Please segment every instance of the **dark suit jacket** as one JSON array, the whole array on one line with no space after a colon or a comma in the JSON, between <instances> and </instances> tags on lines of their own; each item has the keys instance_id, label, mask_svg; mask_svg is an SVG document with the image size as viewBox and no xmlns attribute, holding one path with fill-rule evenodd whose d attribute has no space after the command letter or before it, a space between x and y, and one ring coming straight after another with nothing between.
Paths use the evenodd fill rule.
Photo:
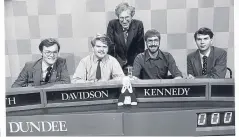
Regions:
<instances>
[{"instance_id":1,"label":"dark suit jacket","mask_svg":"<svg viewBox=\"0 0 239 137\"><path fill-rule=\"evenodd\" d=\"M202 68L201 61L200 57L199 50L194 51L196 52L190 53L187 57L187 73L193 75L194 77L209 78L225 78L226 73L227 69L227 52L224 50L223 49L212 46L211 47L211 51L207 60L207 75L203 76L202 73Z\"/></svg>"},{"instance_id":2,"label":"dark suit jacket","mask_svg":"<svg viewBox=\"0 0 239 137\"><path fill-rule=\"evenodd\" d=\"M129 65L133 66L133 64L134 60L137 55L138 54L144 51L145 48L144 43L144 29L142 21L137 20L133 19L129 27L128 33L127 44L125 44L123 29L121 25L120 24L118 19L114 19L110 21L109 22L107 29L107 34L111 40L112 42L109 47L109 54L115 57L119 62L122 67L123 67L123 61L126 61L127 59L127 64L124 66Z\"/></svg>"},{"instance_id":3,"label":"dark suit jacket","mask_svg":"<svg viewBox=\"0 0 239 137\"><path fill-rule=\"evenodd\" d=\"M42 75L42 58L36 61L28 62L27 62L16 80L13 84L12 87L20 87L35 86L39 86L41 85ZM55 64L53 65L52 74L49 81L50 82L45 85L60 84L65 84L70 83L70 78L68 72L66 63L66 59L60 58L58 56L58 58Z\"/></svg>"}]
</instances>

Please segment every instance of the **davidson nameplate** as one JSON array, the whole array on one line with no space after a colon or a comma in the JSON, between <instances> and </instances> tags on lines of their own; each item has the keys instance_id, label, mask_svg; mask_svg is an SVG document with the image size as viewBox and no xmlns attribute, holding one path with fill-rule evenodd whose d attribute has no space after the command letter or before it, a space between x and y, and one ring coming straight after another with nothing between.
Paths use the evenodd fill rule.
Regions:
<instances>
[{"instance_id":1,"label":"davidson nameplate","mask_svg":"<svg viewBox=\"0 0 239 137\"><path fill-rule=\"evenodd\" d=\"M95 89L83 90L79 90L61 91L50 91L46 92L47 100L48 103L54 103L69 102L86 101L102 100L113 99L118 99L120 92L120 88L109 88L107 89Z\"/></svg>"}]
</instances>

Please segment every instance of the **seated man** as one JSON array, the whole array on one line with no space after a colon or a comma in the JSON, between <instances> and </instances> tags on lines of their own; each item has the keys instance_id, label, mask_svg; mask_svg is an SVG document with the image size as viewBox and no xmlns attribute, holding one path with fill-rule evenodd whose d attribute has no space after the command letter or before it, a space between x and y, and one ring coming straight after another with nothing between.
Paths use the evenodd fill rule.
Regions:
<instances>
[{"instance_id":1,"label":"seated man","mask_svg":"<svg viewBox=\"0 0 239 137\"><path fill-rule=\"evenodd\" d=\"M175 61L173 57L170 53L161 51L159 48L160 44L161 37L159 32L157 30L151 29L153 30L148 30L145 34L144 38L148 49L147 49L142 53L138 54L134 61L133 68L133 76L134 76L141 79L166 79L169 70L173 77L173 78L177 79L182 78L182 74L181 72L176 65Z\"/></svg>"},{"instance_id":2,"label":"seated man","mask_svg":"<svg viewBox=\"0 0 239 137\"><path fill-rule=\"evenodd\" d=\"M91 42L92 46L93 54L89 55L81 60L73 76L72 84L73 83L91 82L102 81L107 81L111 79L121 79L124 75L124 74L120 65L118 61L113 57L107 54L108 50L108 45L110 41L110 39L105 35L98 34Z\"/></svg>"},{"instance_id":3,"label":"seated man","mask_svg":"<svg viewBox=\"0 0 239 137\"><path fill-rule=\"evenodd\" d=\"M200 28L199 30L195 32L194 37L196 43L198 48L195 52L190 53L187 57L187 67L188 79L199 78L225 78L226 73L227 69L227 52L223 49L212 46L213 44L213 32L208 28Z\"/></svg>"},{"instance_id":4,"label":"seated man","mask_svg":"<svg viewBox=\"0 0 239 137\"><path fill-rule=\"evenodd\" d=\"M60 49L60 45L59 44L55 39L50 38L42 41L39 46L39 49L43 57L36 61L28 62L27 62L16 80L13 84L12 87L18 87L37 86L57 84L63 84L70 83L70 79L67 68L66 61L65 59L58 57L58 54Z\"/></svg>"}]
</instances>

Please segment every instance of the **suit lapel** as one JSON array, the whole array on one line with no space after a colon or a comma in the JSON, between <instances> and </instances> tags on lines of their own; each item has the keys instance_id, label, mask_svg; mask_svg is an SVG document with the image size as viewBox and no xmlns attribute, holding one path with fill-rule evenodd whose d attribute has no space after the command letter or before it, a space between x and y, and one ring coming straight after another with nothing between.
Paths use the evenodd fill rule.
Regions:
<instances>
[{"instance_id":1,"label":"suit lapel","mask_svg":"<svg viewBox=\"0 0 239 137\"><path fill-rule=\"evenodd\" d=\"M58 62L58 58L56 62L53 66L53 68L51 72L50 83L52 83L56 81L57 70Z\"/></svg>"},{"instance_id":2,"label":"suit lapel","mask_svg":"<svg viewBox=\"0 0 239 137\"><path fill-rule=\"evenodd\" d=\"M34 65L33 70L33 77L34 85L36 86L40 86L40 82L42 77L42 59L41 59Z\"/></svg>"},{"instance_id":3,"label":"suit lapel","mask_svg":"<svg viewBox=\"0 0 239 137\"><path fill-rule=\"evenodd\" d=\"M121 40L121 45L124 49L125 51L126 49L126 44L124 38L124 33L122 29L119 34L120 42Z\"/></svg>"},{"instance_id":4,"label":"suit lapel","mask_svg":"<svg viewBox=\"0 0 239 137\"><path fill-rule=\"evenodd\" d=\"M117 30L118 33L117 34L121 44L120 45L124 50L125 52L126 50L126 44L124 38L123 28L122 27L120 23L119 22L118 20L117 22L117 26L118 32Z\"/></svg>"},{"instance_id":5,"label":"suit lapel","mask_svg":"<svg viewBox=\"0 0 239 137\"><path fill-rule=\"evenodd\" d=\"M133 24L133 20L130 25L129 31L128 32L127 43L126 47L127 46L128 49L129 47L130 46L134 36L135 30L135 25Z\"/></svg>"},{"instance_id":6,"label":"suit lapel","mask_svg":"<svg viewBox=\"0 0 239 137\"><path fill-rule=\"evenodd\" d=\"M202 68L200 55L198 49L195 53L194 66L195 64L195 70L197 70L198 75L201 76L202 74Z\"/></svg>"},{"instance_id":7,"label":"suit lapel","mask_svg":"<svg viewBox=\"0 0 239 137\"><path fill-rule=\"evenodd\" d=\"M214 49L215 48L211 47L211 50L207 60L207 73L210 73L212 66L213 68L214 56Z\"/></svg>"}]
</instances>

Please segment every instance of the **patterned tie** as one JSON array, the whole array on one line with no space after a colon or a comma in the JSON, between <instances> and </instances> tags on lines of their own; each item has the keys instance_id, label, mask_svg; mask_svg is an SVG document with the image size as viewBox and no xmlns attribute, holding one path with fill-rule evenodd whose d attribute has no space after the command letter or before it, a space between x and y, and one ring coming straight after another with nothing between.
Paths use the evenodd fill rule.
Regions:
<instances>
[{"instance_id":1,"label":"patterned tie","mask_svg":"<svg viewBox=\"0 0 239 137\"><path fill-rule=\"evenodd\" d=\"M127 45L128 32L128 30L127 29L123 29L124 37L125 42Z\"/></svg>"},{"instance_id":2,"label":"patterned tie","mask_svg":"<svg viewBox=\"0 0 239 137\"><path fill-rule=\"evenodd\" d=\"M101 79L101 69L100 64L101 60L99 58L98 63L96 73L96 78L97 80Z\"/></svg>"},{"instance_id":3,"label":"patterned tie","mask_svg":"<svg viewBox=\"0 0 239 137\"><path fill-rule=\"evenodd\" d=\"M51 66L47 68L47 73L45 78L45 82L48 82L51 76L51 72L52 68Z\"/></svg>"},{"instance_id":4,"label":"patterned tie","mask_svg":"<svg viewBox=\"0 0 239 137\"><path fill-rule=\"evenodd\" d=\"M203 56L203 64L202 75L207 75L207 56Z\"/></svg>"}]
</instances>

